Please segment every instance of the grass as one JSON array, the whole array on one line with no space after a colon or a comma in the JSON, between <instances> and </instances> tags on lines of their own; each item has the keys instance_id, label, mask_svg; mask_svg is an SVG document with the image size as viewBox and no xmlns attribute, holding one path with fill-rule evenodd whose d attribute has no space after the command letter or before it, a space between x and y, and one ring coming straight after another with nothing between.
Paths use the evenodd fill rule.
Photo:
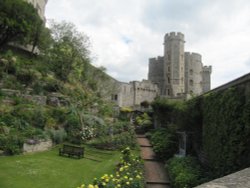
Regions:
<instances>
[{"instance_id":1,"label":"grass","mask_svg":"<svg viewBox=\"0 0 250 188\"><path fill-rule=\"evenodd\" d=\"M113 173L115 166L118 162L120 157L120 151L112 151L98 150L93 148L87 147L85 149L85 157L82 159L75 159L64 157L58 156L58 147L49 151L23 155L16 156L0 157L0 187L5 188L75 188L83 183L91 183L94 177L99 177L106 173Z\"/></svg>"}]
</instances>

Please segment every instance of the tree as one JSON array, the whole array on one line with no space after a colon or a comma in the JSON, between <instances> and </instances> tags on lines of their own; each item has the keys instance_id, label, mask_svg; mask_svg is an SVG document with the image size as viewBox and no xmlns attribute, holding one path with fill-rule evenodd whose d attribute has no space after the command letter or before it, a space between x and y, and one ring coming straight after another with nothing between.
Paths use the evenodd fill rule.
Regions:
<instances>
[{"instance_id":1,"label":"tree","mask_svg":"<svg viewBox=\"0 0 250 188\"><path fill-rule=\"evenodd\" d=\"M41 27L43 25L43 21L42 20L39 16L36 9L30 4L22 0L1 0L0 3L0 48L4 46L10 42L18 42L22 44L30 44L30 42L35 40L34 35L35 37L34 32L36 32L37 28Z\"/></svg>"},{"instance_id":2,"label":"tree","mask_svg":"<svg viewBox=\"0 0 250 188\"><path fill-rule=\"evenodd\" d=\"M58 23L51 21L50 26L52 39L53 41L50 47L46 53L46 55L50 64L51 68L55 73L58 78L64 81L67 81L69 77L73 74L74 78L78 78L80 79L83 73L85 65L89 62L89 54L88 47L89 43L88 41L88 37L82 33L77 31L76 27L71 23L64 22Z\"/></svg>"}]
</instances>

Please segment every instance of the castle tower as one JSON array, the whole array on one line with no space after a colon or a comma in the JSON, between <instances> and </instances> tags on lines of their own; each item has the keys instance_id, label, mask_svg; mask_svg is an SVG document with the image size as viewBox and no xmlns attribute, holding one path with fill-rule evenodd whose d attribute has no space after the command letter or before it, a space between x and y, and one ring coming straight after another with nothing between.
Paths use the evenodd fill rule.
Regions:
<instances>
[{"instance_id":1,"label":"castle tower","mask_svg":"<svg viewBox=\"0 0 250 188\"><path fill-rule=\"evenodd\" d=\"M163 93L160 93L163 95L173 97L179 96L185 92L185 86L184 79L185 75L184 54L184 43L185 43L183 34L179 32L178 33L172 32L170 33L165 35L164 42L164 64L163 68L164 76L163 75L164 80Z\"/></svg>"},{"instance_id":2,"label":"castle tower","mask_svg":"<svg viewBox=\"0 0 250 188\"><path fill-rule=\"evenodd\" d=\"M149 65L148 80L149 80L154 83L157 84L159 89L160 89L160 93L164 92L162 90L164 83L163 74L163 70L164 58L161 56L156 57L158 58L150 58L149 61Z\"/></svg>"},{"instance_id":3,"label":"castle tower","mask_svg":"<svg viewBox=\"0 0 250 188\"><path fill-rule=\"evenodd\" d=\"M211 80L210 82L211 78L212 66L204 66L203 69L202 73L203 83L202 81L203 93L204 93L210 90L211 88Z\"/></svg>"},{"instance_id":4,"label":"castle tower","mask_svg":"<svg viewBox=\"0 0 250 188\"><path fill-rule=\"evenodd\" d=\"M202 57L200 54L196 53L185 52L185 93L190 94L194 94L199 95L203 92L202 81L203 80L202 73L203 70Z\"/></svg>"}]
</instances>

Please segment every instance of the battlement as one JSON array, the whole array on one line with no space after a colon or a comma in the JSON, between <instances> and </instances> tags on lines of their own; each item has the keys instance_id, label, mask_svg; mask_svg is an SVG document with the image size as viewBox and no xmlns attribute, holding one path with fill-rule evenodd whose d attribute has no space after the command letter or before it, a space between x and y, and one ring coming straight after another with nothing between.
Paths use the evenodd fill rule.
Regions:
<instances>
[{"instance_id":1,"label":"battlement","mask_svg":"<svg viewBox=\"0 0 250 188\"><path fill-rule=\"evenodd\" d=\"M180 32L169 32L171 33L167 33L164 38L165 41L170 40L174 40L172 39L179 40L183 40L184 42L184 34L183 34Z\"/></svg>"},{"instance_id":2,"label":"battlement","mask_svg":"<svg viewBox=\"0 0 250 188\"><path fill-rule=\"evenodd\" d=\"M159 57L149 58L149 63L151 64L162 63L163 61L163 57L161 56L157 56Z\"/></svg>"},{"instance_id":3,"label":"battlement","mask_svg":"<svg viewBox=\"0 0 250 188\"><path fill-rule=\"evenodd\" d=\"M212 70L212 66L203 66L203 72L207 72L211 74Z\"/></svg>"},{"instance_id":4,"label":"battlement","mask_svg":"<svg viewBox=\"0 0 250 188\"><path fill-rule=\"evenodd\" d=\"M201 61L202 57L201 54L194 52L185 52L185 58L191 58L198 61Z\"/></svg>"}]
</instances>

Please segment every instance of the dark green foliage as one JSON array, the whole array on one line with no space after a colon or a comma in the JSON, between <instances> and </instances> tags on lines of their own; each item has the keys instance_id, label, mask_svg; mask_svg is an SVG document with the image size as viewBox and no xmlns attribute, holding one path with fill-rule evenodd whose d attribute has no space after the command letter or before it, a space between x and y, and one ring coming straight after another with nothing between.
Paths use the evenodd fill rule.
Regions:
<instances>
[{"instance_id":1,"label":"dark green foliage","mask_svg":"<svg viewBox=\"0 0 250 188\"><path fill-rule=\"evenodd\" d=\"M244 94L244 88L230 88L223 92L213 93L211 95L204 97L203 108L203 147L208 157L209 161L209 165L214 173L218 176L220 176L231 173L237 170L241 169L250 165L250 151L249 147L250 141L250 122L249 99L246 101Z\"/></svg>"},{"instance_id":2,"label":"dark green foliage","mask_svg":"<svg viewBox=\"0 0 250 188\"><path fill-rule=\"evenodd\" d=\"M34 41L34 39L32 36L34 32L34 28L38 28L37 27L42 25L42 23L43 23L36 10L32 5L22 0L1 0L0 3L0 47L2 47L8 43L11 42L16 42L16 41L27 44L31 39L32 37Z\"/></svg>"},{"instance_id":3,"label":"dark green foliage","mask_svg":"<svg viewBox=\"0 0 250 188\"><path fill-rule=\"evenodd\" d=\"M153 146L153 149L156 154L159 158L163 160L167 160L172 157L177 152L178 148L178 142L176 132L175 134L176 128L173 126L169 126L168 128L164 128L158 129L153 132L150 137L150 141Z\"/></svg>"},{"instance_id":4,"label":"dark green foliage","mask_svg":"<svg viewBox=\"0 0 250 188\"><path fill-rule=\"evenodd\" d=\"M173 157L175 158L171 158L167 163L167 170L168 170L171 182L171 187L176 188L191 188L196 186L200 184L201 183L200 178L201 180L201 169L198 163L194 158L190 157Z\"/></svg>"},{"instance_id":5,"label":"dark green foliage","mask_svg":"<svg viewBox=\"0 0 250 188\"><path fill-rule=\"evenodd\" d=\"M175 123L175 124L182 118L186 107L184 102L180 101L173 101L166 99L156 99L152 104L153 111L157 121L161 124L162 127L166 127L169 124Z\"/></svg>"}]
</instances>

